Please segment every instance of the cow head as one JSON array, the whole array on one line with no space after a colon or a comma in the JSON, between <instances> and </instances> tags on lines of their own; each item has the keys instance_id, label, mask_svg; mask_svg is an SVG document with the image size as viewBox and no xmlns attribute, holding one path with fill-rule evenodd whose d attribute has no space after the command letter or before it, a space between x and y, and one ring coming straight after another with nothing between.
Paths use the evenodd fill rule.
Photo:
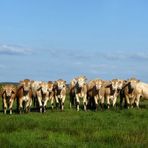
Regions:
<instances>
[{"instance_id":1,"label":"cow head","mask_svg":"<svg viewBox=\"0 0 148 148\"><path fill-rule=\"evenodd\" d=\"M55 83L59 91L60 90L61 90L66 87L66 81L61 79L60 79L55 82Z\"/></svg>"},{"instance_id":2,"label":"cow head","mask_svg":"<svg viewBox=\"0 0 148 148\"><path fill-rule=\"evenodd\" d=\"M14 95L16 91L16 90L14 86L12 85L6 85L2 87L3 91L3 95L5 92L6 97L11 97L13 93Z\"/></svg>"},{"instance_id":3,"label":"cow head","mask_svg":"<svg viewBox=\"0 0 148 148\"><path fill-rule=\"evenodd\" d=\"M28 92L31 88L31 81L28 79L24 79L26 80L20 81L20 84L23 88L25 92Z\"/></svg>"},{"instance_id":4,"label":"cow head","mask_svg":"<svg viewBox=\"0 0 148 148\"><path fill-rule=\"evenodd\" d=\"M81 88L86 84L86 80L87 80L85 76L79 76L77 79L77 87Z\"/></svg>"},{"instance_id":5,"label":"cow head","mask_svg":"<svg viewBox=\"0 0 148 148\"><path fill-rule=\"evenodd\" d=\"M134 78L132 78L128 80L131 88L134 89L136 85L136 84L140 82L141 81Z\"/></svg>"},{"instance_id":6,"label":"cow head","mask_svg":"<svg viewBox=\"0 0 148 148\"><path fill-rule=\"evenodd\" d=\"M97 90L99 90L101 88L103 81L101 80L95 80L95 85Z\"/></svg>"},{"instance_id":7,"label":"cow head","mask_svg":"<svg viewBox=\"0 0 148 148\"><path fill-rule=\"evenodd\" d=\"M52 81L48 81L48 88L49 92L53 91L54 85Z\"/></svg>"},{"instance_id":8,"label":"cow head","mask_svg":"<svg viewBox=\"0 0 148 148\"><path fill-rule=\"evenodd\" d=\"M48 92L48 83L47 82L43 82L41 83L40 84L42 93L45 94Z\"/></svg>"},{"instance_id":9,"label":"cow head","mask_svg":"<svg viewBox=\"0 0 148 148\"><path fill-rule=\"evenodd\" d=\"M118 80L118 90L121 90L123 87L125 83L125 81L123 80Z\"/></svg>"},{"instance_id":10,"label":"cow head","mask_svg":"<svg viewBox=\"0 0 148 148\"><path fill-rule=\"evenodd\" d=\"M118 80L117 79L113 79L111 82L112 88L113 90L117 90L118 88Z\"/></svg>"},{"instance_id":11,"label":"cow head","mask_svg":"<svg viewBox=\"0 0 148 148\"><path fill-rule=\"evenodd\" d=\"M75 86L77 82L76 78L75 78L71 80L70 84L71 86Z\"/></svg>"}]
</instances>

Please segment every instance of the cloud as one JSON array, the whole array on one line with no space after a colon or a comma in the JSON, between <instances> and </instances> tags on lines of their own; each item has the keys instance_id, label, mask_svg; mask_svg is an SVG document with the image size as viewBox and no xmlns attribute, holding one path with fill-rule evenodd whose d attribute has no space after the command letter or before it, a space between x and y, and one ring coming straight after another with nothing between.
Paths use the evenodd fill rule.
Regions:
<instances>
[{"instance_id":1,"label":"cloud","mask_svg":"<svg viewBox=\"0 0 148 148\"><path fill-rule=\"evenodd\" d=\"M108 60L148 60L148 52L143 50L139 51L141 50L137 51L132 51L134 52L128 51L126 51L122 50L124 51L119 51L109 52L99 54L103 56L100 57L107 59Z\"/></svg>"},{"instance_id":2,"label":"cloud","mask_svg":"<svg viewBox=\"0 0 148 148\"><path fill-rule=\"evenodd\" d=\"M0 56L1 54L6 55L21 55L30 54L32 50L28 48L22 46L16 45L2 44L0 44Z\"/></svg>"}]
</instances>

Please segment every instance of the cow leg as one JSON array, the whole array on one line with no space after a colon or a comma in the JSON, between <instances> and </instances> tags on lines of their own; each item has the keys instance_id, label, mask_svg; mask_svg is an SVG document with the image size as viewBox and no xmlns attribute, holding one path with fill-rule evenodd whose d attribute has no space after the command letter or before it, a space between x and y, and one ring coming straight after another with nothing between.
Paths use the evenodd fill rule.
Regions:
<instances>
[{"instance_id":1,"label":"cow leg","mask_svg":"<svg viewBox=\"0 0 148 148\"><path fill-rule=\"evenodd\" d=\"M104 97L100 97L100 101L101 109L104 109Z\"/></svg>"},{"instance_id":2,"label":"cow leg","mask_svg":"<svg viewBox=\"0 0 148 148\"><path fill-rule=\"evenodd\" d=\"M80 101L78 95L76 95L76 105L77 111L79 111L79 107Z\"/></svg>"},{"instance_id":3,"label":"cow leg","mask_svg":"<svg viewBox=\"0 0 148 148\"><path fill-rule=\"evenodd\" d=\"M23 98L20 98L19 101L19 113L21 114L22 113L23 105Z\"/></svg>"},{"instance_id":4,"label":"cow leg","mask_svg":"<svg viewBox=\"0 0 148 148\"><path fill-rule=\"evenodd\" d=\"M130 100L129 102L129 97L128 96L124 97L126 98L127 107L129 110Z\"/></svg>"},{"instance_id":5,"label":"cow leg","mask_svg":"<svg viewBox=\"0 0 148 148\"><path fill-rule=\"evenodd\" d=\"M64 104L66 96L63 96L62 100L61 101L61 109L63 112L64 108Z\"/></svg>"},{"instance_id":6,"label":"cow leg","mask_svg":"<svg viewBox=\"0 0 148 148\"><path fill-rule=\"evenodd\" d=\"M56 108L58 109L59 104L59 100L57 95L55 98L56 104Z\"/></svg>"},{"instance_id":7,"label":"cow leg","mask_svg":"<svg viewBox=\"0 0 148 148\"><path fill-rule=\"evenodd\" d=\"M40 109L40 113L42 113L42 100L41 96L36 97L38 98L39 107Z\"/></svg>"},{"instance_id":8,"label":"cow leg","mask_svg":"<svg viewBox=\"0 0 148 148\"><path fill-rule=\"evenodd\" d=\"M120 97L120 108L122 109L123 104L123 100L124 98L121 94Z\"/></svg>"},{"instance_id":9,"label":"cow leg","mask_svg":"<svg viewBox=\"0 0 148 148\"><path fill-rule=\"evenodd\" d=\"M135 100L136 106L138 109L139 107L140 97L142 96L138 95L137 96Z\"/></svg>"},{"instance_id":10,"label":"cow leg","mask_svg":"<svg viewBox=\"0 0 148 148\"><path fill-rule=\"evenodd\" d=\"M6 114L7 108L7 103L5 98L4 97L3 102L4 114Z\"/></svg>"},{"instance_id":11,"label":"cow leg","mask_svg":"<svg viewBox=\"0 0 148 148\"><path fill-rule=\"evenodd\" d=\"M46 112L46 106L49 99L47 96L46 98L43 105L43 111Z\"/></svg>"},{"instance_id":12,"label":"cow leg","mask_svg":"<svg viewBox=\"0 0 148 148\"><path fill-rule=\"evenodd\" d=\"M94 96L95 106L97 112L98 109L98 96Z\"/></svg>"},{"instance_id":13,"label":"cow leg","mask_svg":"<svg viewBox=\"0 0 148 148\"><path fill-rule=\"evenodd\" d=\"M51 105L53 111L54 108L54 97L52 97L51 100Z\"/></svg>"},{"instance_id":14,"label":"cow leg","mask_svg":"<svg viewBox=\"0 0 148 148\"><path fill-rule=\"evenodd\" d=\"M117 99L117 97L114 97L113 100L113 108L115 106Z\"/></svg>"},{"instance_id":15,"label":"cow leg","mask_svg":"<svg viewBox=\"0 0 148 148\"><path fill-rule=\"evenodd\" d=\"M26 107L25 108L27 114L30 110L30 101L29 99L26 103Z\"/></svg>"},{"instance_id":16,"label":"cow leg","mask_svg":"<svg viewBox=\"0 0 148 148\"><path fill-rule=\"evenodd\" d=\"M83 98L83 101L84 111L88 110L87 109L87 97L86 94Z\"/></svg>"},{"instance_id":17,"label":"cow leg","mask_svg":"<svg viewBox=\"0 0 148 148\"><path fill-rule=\"evenodd\" d=\"M11 99L10 102L9 111L10 109L10 114L12 114L12 108L14 100L15 99Z\"/></svg>"},{"instance_id":18,"label":"cow leg","mask_svg":"<svg viewBox=\"0 0 148 148\"><path fill-rule=\"evenodd\" d=\"M106 99L107 99L107 107L109 110L110 106L110 97L108 95Z\"/></svg>"}]
</instances>

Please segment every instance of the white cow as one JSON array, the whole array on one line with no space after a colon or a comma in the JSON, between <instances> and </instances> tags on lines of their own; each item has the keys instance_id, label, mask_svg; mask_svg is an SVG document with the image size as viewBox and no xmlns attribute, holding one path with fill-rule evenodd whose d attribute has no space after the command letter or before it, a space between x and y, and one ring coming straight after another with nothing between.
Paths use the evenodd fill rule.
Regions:
<instances>
[{"instance_id":1,"label":"white cow","mask_svg":"<svg viewBox=\"0 0 148 148\"><path fill-rule=\"evenodd\" d=\"M87 102L88 104L87 97L87 87L86 80L87 80L85 76L80 76L76 78L77 82L75 86L75 91L76 101L77 111L79 111L80 100L82 97L84 109L85 112L87 109Z\"/></svg>"}]
</instances>

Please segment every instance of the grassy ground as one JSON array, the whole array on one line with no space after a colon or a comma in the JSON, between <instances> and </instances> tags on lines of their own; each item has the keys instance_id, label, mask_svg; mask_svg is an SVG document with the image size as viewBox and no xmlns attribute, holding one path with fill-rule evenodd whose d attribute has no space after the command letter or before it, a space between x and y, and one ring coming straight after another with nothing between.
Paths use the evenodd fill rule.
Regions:
<instances>
[{"instance_id":1,"label":"grassy ground","mask_svg":"<svg viewBox=\"0 0 148 148\"><path fill-rule=\"evenodd\" d=\"M47 113L41 114L37 112L33 112L26 114L19 115L15 113L12 115L5 115L0 111L0 147L4 148L7 147L24 147L28 148L33 147L39 148L37 147L66 147L64 148L71 147L97 147L95 148L102 147L128 147L139 148L148 147L148 102L141 102L141 109L126 109L122 110L118 109L117 110L113 109L109 110L95 112L90 110L86 112L82 111L78 112L74 109L69 109L67 100L65 107L65 111L61 112L56 110L52 111L48 109ZM1 109L1 102L0 107Z\"/></svg>"}]
</instances>

